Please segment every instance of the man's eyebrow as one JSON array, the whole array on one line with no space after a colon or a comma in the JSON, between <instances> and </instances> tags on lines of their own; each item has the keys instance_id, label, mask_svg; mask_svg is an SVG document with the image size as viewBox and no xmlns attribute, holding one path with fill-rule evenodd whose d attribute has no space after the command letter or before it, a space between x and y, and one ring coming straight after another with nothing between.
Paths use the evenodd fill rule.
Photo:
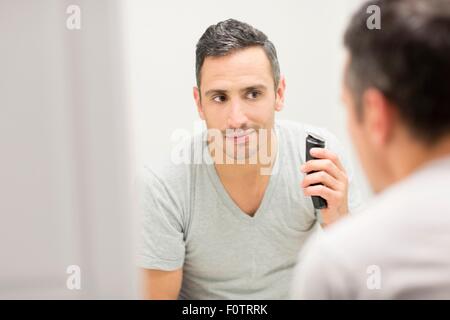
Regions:
<instances>
[{"instance_id":1,"label":"man's eyebrow","mask_svg":"<svg viewBox=\"0 0 450 320\"><path fill-rule=\"evenodd\" d=\"M256 85L252 85L239 90L239 91L243 92L247 92L253 90L260 90L262 91L267 89L267 87L265 85L261 84L254 84ZM205 92L205 96L209 96L213 94L227 94L228 92L228 90L220 89L210 89Z\"/></svg>"},{"instance_id":2,"label":"man's eyebrow","mask_svg":"<svg viewBox=\"0 0 450 320\"><path fill-rule=\"evenodd\" d=\"M227 92L227 90L219 89L210 89L205 92L205 96L207 96L217 93L222 94L226 94Z\"/></svg>"},{"instance_id":3,"label":"man's eyebrow","mask_svg":"<svg viewBox=\"0 0 450 320\"><path fill-rule=\"evenodd\" d=\"M253 90L259 90L263 91L267 89L268 88L264 85L262 84L259 84L255 85L249 86L240 90L242 92L247 92Z\"/></svg>"}]
</instances>

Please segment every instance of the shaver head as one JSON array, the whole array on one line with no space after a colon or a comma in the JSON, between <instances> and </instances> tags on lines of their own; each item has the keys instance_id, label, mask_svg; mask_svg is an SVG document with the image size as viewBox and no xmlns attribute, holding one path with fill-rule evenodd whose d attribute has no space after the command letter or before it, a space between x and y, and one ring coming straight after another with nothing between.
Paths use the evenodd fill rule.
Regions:
<instances>
[{"instance_id":1,"label":"shaver head","mask_svg":"<svg viewBox=\"0 0 450 320\"><path fill-rule=\"evenodd\" d=\"M313 146L315 147L325 147L325 142L323 138L316 134L310 133L308 133L308 135L306 139L307 144L315 145Z\"/></svg>"},{"instance_id":2,"label":"shaver head","mask_svg":"<svg viewBox=\"0 0 450 320\"><path fill-rule=\"evenodd\" d=\"M309 132L306 138L306 161L308 161L312 159L314 159L310 154L310 149L315 147L320 148L324 148L325 146L325 141L323 138L316 134L310 133Z\"/></svg>"}]
</instances>

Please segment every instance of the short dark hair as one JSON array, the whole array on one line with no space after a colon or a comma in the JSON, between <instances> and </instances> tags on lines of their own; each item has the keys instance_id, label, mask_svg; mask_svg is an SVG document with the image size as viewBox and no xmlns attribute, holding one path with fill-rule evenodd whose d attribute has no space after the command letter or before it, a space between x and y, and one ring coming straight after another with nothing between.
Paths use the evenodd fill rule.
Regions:
<instances>
[{"instance_id":1,"label":"short dark hair","mask_svg":"<svg viewBox=\"0 0 450 320\"><path fill-rule=\"evenodd\" d=\"M201 75L201 68L206 57L211 56L224 56L229 54L236 50L242 49L253 46L261 46L264 50L270 62L274 79L275 89L278 85L280 77L280 69L278 60L276 50L273 44L264 33L246 23L233 19L229 19L210 26L209 26L200 38L196 47L196 76L197 86L200 87Z\"/></svg>"},{"instance_id":2,"label":"short dark hair","mask_svg":"<svg viewBox=\"0 0 450 320\"><path fill-rule=\"evenodd\" d=\"M379 0L366 2L353 16L344 36L344 44L350 54L350 61L346 81L355 98L359 117L361 117L361 98L365 88L374 87L381 91L385 96L397 109L404 122L415 137L428 142L433 142L450 133L450 2L446 0ZM381 13L381 29L369 29L367 25L367 9L369 5L378 5Z\"/></svg>"}]
</instances>

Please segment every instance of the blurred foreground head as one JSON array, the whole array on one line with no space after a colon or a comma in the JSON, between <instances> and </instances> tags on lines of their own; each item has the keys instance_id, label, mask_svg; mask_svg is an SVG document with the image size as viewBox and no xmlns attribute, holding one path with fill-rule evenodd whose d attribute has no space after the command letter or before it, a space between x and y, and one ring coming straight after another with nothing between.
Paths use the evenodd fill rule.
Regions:
<instances>
[{"instance_id":1,"label":"blurred foreground head","mask_svg":"<svg viewBox=\"0 0 450 320\"><path fill-rule=\"evenodd\" d=\"M417 167L431 156L446 153L450 144L450 0L381 0L368 2L361 6L353 16L345 32L344 43L348 53L348 59L345 67L342 96L347 109L348 127L364 168L376 193L407 174L407 170ZM379 29L371 29L368 23L368 19L379 18ZM374 7L379 13L379 17L370 15Z\"/></svg>"}]
</instances>

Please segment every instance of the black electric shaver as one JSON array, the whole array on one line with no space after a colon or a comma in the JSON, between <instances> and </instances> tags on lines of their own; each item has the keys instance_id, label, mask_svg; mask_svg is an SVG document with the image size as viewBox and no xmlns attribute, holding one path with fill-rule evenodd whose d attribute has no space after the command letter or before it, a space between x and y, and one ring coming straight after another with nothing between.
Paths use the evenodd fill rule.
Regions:
<instances>
[{"instance_id":1,"label":"black electric shaver","mask_svg":"<svg viewBox=\"0 0 450 320\"><path fill-rule=\"evenodd\" d=\"M325 142L322 138L317 135L309 133L306 139L306 161L312 160L313 159L317 159L310 155L310 149L313 148L324 148L325 146ZM327 207L327 203L326 200L319 196L312 196L312 201L315 209L323 209ZM312 171L307 174L309 174L314 172L316 171ZM316 184L311 184L314 185L320 185L320 183Z\"/></svg>"}]
</instances>

